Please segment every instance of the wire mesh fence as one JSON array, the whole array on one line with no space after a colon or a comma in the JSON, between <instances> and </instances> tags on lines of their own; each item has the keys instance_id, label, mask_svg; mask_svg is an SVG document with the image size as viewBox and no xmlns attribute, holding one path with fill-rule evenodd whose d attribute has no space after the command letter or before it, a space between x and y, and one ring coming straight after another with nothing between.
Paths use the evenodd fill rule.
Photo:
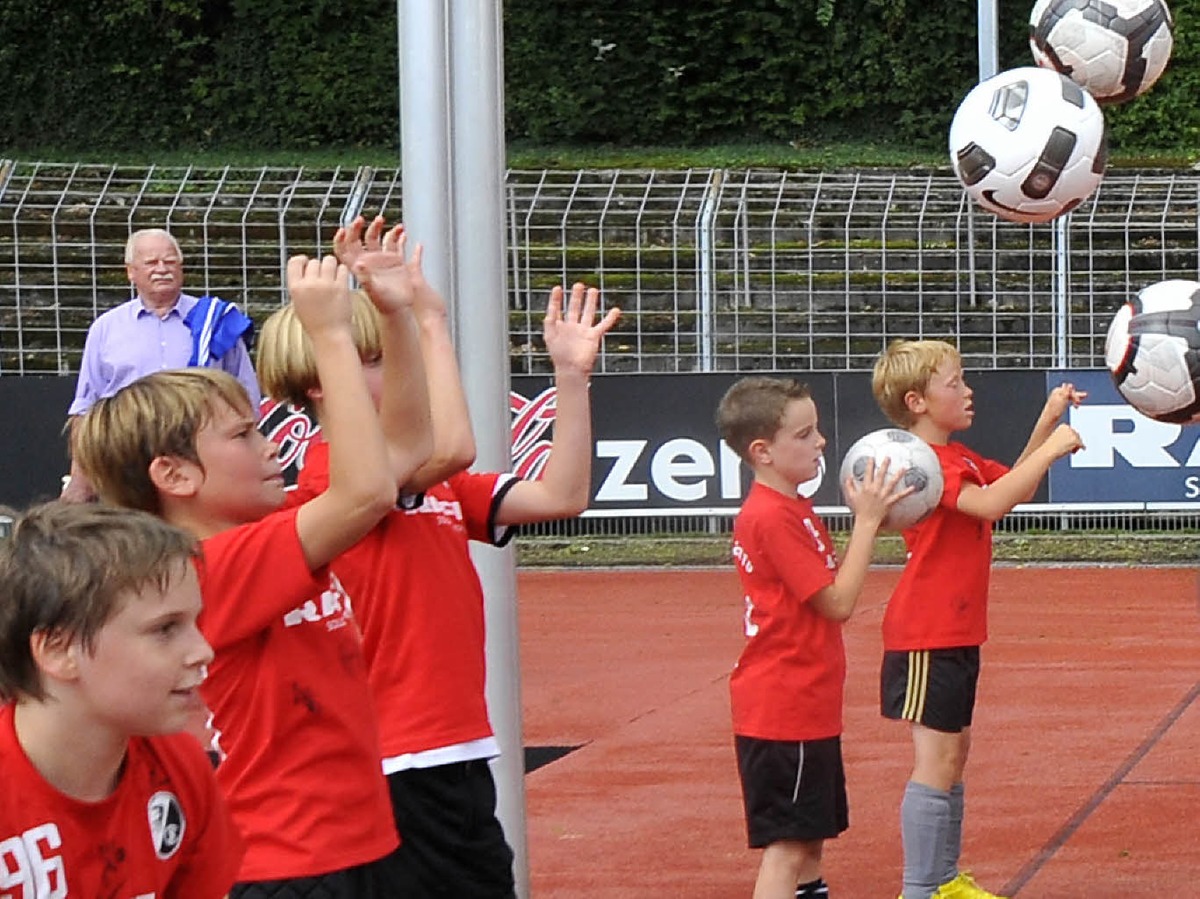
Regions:
<instances>
[{"instance_id":1,"label":"wire mesh fence","mask_svg":"<svg viewBox=\"0 0 1200 899\"><path fill-rule=\"evenodd\" d=\"M1162 279L1200 277L1200 178L1189 172L1113 172L1063 226L1008 224L974 208L950 171L806 173L753 170L682 170L508 171L505 182L510 370L515 375L551 370L540 335L544 295L554 285L581 280L602 288L603 303L623 308L622 322L606 341L597 369L609 373L865 370L888 341L901 337L944 337L958 344L970 369L1096 368L1103 365L1103 338L1113 312L1139 288ZM259 321L282 303L286 257L328 249L333 231L359 214L403 218L399 170L364 167L331 170L62 164L0 159L0 377L76 372L87 327L99 313L130 296L122 249L131 230L164 226L183 244L186 289L234 301ZM1110 509L1050 516L1039 510L1010 517L1008 527L1132 528L1146 524L1189 531L1197 525L1190 511L1137 512ZM546 526L545 532L673 533L685 529L722 533L727 517L584 519ZM848 524L833 513L834 528Z\"/></svg>"},{"instance_id":2,"label":"wire mesh fence","mask_svg":"<svg viewBox=\"0 0 1200 899\"><path fill-rule=\"evenodd\" d=\"M539 336L543 297L553 284L582 280L601 287L605 303L620 305L626 314L598 364L602 372L656 372L861 369L894 337L936 336L954 339L972 368L1094 367L1102 363L1104 333L1113 311L1140 286L1168 278L1196 278L1200 265L1200 179L1189 173L1110 173L1094 196L1071 215L1069 228L1009 224L974 209L950 172L810 173L694 169L678 171L509 171L505 182L511 372L538 373L550 368ZM183 245L188 290L221 295L260 319L283 302L282 274L288 254L327 248L334 229L361 212L401 219L400 176L395 169L166 168L0 161L0 375L75 372L85 332L95 315L130 295L122 258L127 234L140 227L166 227Z\"/></svg>"}]
</instances>

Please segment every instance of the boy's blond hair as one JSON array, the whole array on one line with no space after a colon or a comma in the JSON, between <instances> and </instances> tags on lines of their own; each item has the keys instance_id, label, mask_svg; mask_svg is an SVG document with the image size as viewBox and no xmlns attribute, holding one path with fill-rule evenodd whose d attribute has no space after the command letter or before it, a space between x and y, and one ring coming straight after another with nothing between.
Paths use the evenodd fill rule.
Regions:
<instances>
[{"instance_id":1,"label":"boy's blond hair","mask_svg":"<svg viewBox=\"0 0 1200 899\"><path fill-rule=\"evenodd\" d=\"M0 540L0 702L26 697L40 701L47 697L30 644L32 635L44 633L60 647L77 642L90 653L99 632L122 607L129 595L153 586L163 593L200 552L194 537L150 514L91 503L68 503L56 501L33 507L15 519L10 536Z\"/></svg>"},{"instance_id":2,"label":"boy's blond hair","mask_svg":"<svg viewBox=\"0 0 1200 899\"><path fill-rule=\"evenodd\" d=\"M780 428L789 403L795 400L812 398L808 386L792 379L753 376L741 379L730 387L720 401L716 414L716 422L721 438L748 465L752 465L749 455L750 444L759 439L771 440Z\"/></svg>"},{"instance_id":3,"label":"boy's blond hair","mask_svg":"<svg viewBox=\"0 0 1200 899\"><path fill-rule=\"evenodd\" d=\"M244 388L232 375L218 369L189 368L156 372L132 382L112 396L97 401L78 422L73 433L73 455L103 501L160 515L162 508L158 491L149 474L150 463L160 456L174 456L200 465L195 441L200 430L223 405L256 418Z\"/></svg>"},{"instance_id":4,"label":"boy's blond hair","mask_svg":"<svg viewBox=\"0 0 1200 899\"><path fill-rule=\"evenodd\" d=\"M259 382L264 394L276 400L300 407L311 405L309 392L320 387L312 344L290 304L277 310L263 324L258 335L255 367ZM352 291L352 333L355 346L364 362L377 361L382 354L382 329L379 313L363 290Z\"/></svg>"},{"instance_id":5,"label":"boy's blond hair","mask_svg":"<svg viewBox=\"0 0 1200 899\"><path fill-rule=\"evenodd\" d=\"M931 377L942 363L949 360L961 366L961 355L955 346L943 340L897 340L892 342L876 361L872 378L872 391L880 408L891 421L902 428L910 428L917 420L906 404L906 395L911 391L923 395L927 390Z\"/></svg>"}]
</instances>

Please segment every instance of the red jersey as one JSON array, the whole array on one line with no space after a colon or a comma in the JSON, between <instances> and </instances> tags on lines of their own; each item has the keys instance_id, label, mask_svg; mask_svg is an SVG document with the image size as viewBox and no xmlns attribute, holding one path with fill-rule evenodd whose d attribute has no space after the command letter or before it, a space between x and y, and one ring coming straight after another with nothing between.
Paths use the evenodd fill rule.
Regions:
<instances>
[{"instance_id":1,"label":"red jersey","mask_svg":"<svg viewBox=\"0 0 1200 899\"><path fill-rule=\"evenodd\" d=\"M225 756L216 773L248 848L239 881L268 880L313 876L380 859L398 845L386 783L378 767L379 749L374 708L370 699L360 636L347 593L328 569L310 572L296 529L296 507L261 520L222 532L203 541L203 561L198 564L204 607L198 624L216 654L201 692L213 715L218 745Z\"/></svg>"},{"instance_id":2,"label":"red jersey","mask_svg":"<svg viewBox=\"0 0 1200 899\"><path fill-rule=\"evenodd\" d=\"M131 738L116 791L100 802L82 802L63 794L45 780L26 755L16 738L12 705L0 706L0 770L5 787L0 791L0 896L10 899L75 896L102 899L174 899L215 899L226 895L235 878L241 856L241 844L206 757L195 738L186 734Z\"/></svg>"},{"instance_id":3,"label":"red jersey","mask_svg":"<svg viewBox=\"0 0 1200 899\"><path fill-rule=\"evenodd\" d=\"M790 497L754 481L736 519L733 532L733 552L744 594L746 643L730 679L734 734L762 739L796 741L823 739L841 735L845 657L840 623L823 616L813 608L810 598L833 582L837 563L832 541L808 498Z\"/></svg>"},{"instance_id":4,"label":"red jersey","mask_svg":"<svg viewBox=\"0 0 1200 899\"><path fill-rule=\"evenodd\" d=\"M987 639L987 601L992 553L991 522L965 514L957 509L958 496L964 484L987 485L1010 470L1004 464L986 459L960 443L952 442L944 446L932 445L942 466L944 489L938 505L927 518L902 533L908 552L907 563L887 606L883 622L884 649L899 651L981 646Z\"/></svg>"},{"instance_id":5,"label":"red jersey","mask_svg":"<svg viewBox=\"0 0 1200 899\"><path fill-rule=\"evenodd\" d=\"M508 474L460 473L426 490L419 505L409 508L397 507L365 538L333 562L332 568L355 600L356 613L361 624L372 695L379 713L382 758L389 759L492 737L485 697L486 666L483 591L469 553L469 539L503 546L513 531L494 527L496 509L516 479ZM328 484L329 447L323 440L310 443L296 492L305 497L321 492Z\"/></svg>"}]
</instances>

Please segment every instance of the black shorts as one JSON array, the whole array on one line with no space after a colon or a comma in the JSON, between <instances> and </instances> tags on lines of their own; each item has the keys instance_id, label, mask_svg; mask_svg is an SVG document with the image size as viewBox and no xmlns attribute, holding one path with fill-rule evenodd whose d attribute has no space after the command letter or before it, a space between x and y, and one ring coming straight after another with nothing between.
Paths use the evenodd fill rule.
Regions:
<instances>
[{"instance_id":1,"label":"black shorts","mask_svg":"<svg viewBox=\"0 0 1200 899\"><path fill-rule=\"evenodd\" d=\"M880 688L882 716L892 719L911 721L941 732L958 733L971 726L980 668L980 651L978 646L944 649L904 651L885 651L881 671Z\"/></svg>"},{"instance_id":2,"label":"black shorts","mask_svg":"<svg viewBox=\"0 0 1200 899\"><path fill-rule=\"evenodd\" d=\"M456 899L512 899L515 895L512 852L496 814L496 789L487 760L474 760L424 768L407 769L387 775L401 847L393 855L407 881L416 885L404 898L423 899L427 897L452 897Z\"/></svg>"},{"instance_id":3,"label":"black shorts","mask_svg":"<svg viewBox=\"0 0 1200 899\"><path fill-rule=\"evenodd\" d=\"M289 878L280 880L244 882L235 884L229 893L230 899L406 899L411 894L411 886L395 866L394 853L376 861L312 877Z\"/></svg>"},{"instance_id":4,"label":"black shorts","mask_svg":"<svg viewBox=\"0 0 1200 899\"><path fill-rule=\"evenodd\" d=\"M749 848L761 848L782 840L812 841L834 838L847 829L849 823L845 778L839 737L804 742L767 740L735 735L735 746L744 801Z\"/></svg>"}]
</instances>

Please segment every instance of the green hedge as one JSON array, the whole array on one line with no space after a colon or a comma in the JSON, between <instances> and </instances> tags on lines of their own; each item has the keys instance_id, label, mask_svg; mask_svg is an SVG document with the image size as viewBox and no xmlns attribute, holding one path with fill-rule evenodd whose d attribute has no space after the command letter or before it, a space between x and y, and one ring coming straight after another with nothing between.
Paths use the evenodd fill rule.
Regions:
<instances>
[{"instance_id":1,"label":"green hedge","mask_svg":"<svg viewBox=\"0 0 1200 899\"><path fill-rule=\"evenodd\" d=\"M783 141L803 144L852 139L940 148L956 104L976 80L975 4L958 0L582 0L509 0L504 4L507 124L510 138L547 144L696 146L718 142ZM94 152L189 148L394 147L398 140L396 0L306 0L0 0L0 81L8 90L0 115L3 154L48 147ZM1200 0L1175 0L1176 46L1170 70L1148 96L1109 112L1110 135L1118 148L1194 148L1200 135L1200 67L1191 37L1200 19ZM1000 3L1001 67L1029 64L1026 4Z\"/></svg>"}]
</instances>

